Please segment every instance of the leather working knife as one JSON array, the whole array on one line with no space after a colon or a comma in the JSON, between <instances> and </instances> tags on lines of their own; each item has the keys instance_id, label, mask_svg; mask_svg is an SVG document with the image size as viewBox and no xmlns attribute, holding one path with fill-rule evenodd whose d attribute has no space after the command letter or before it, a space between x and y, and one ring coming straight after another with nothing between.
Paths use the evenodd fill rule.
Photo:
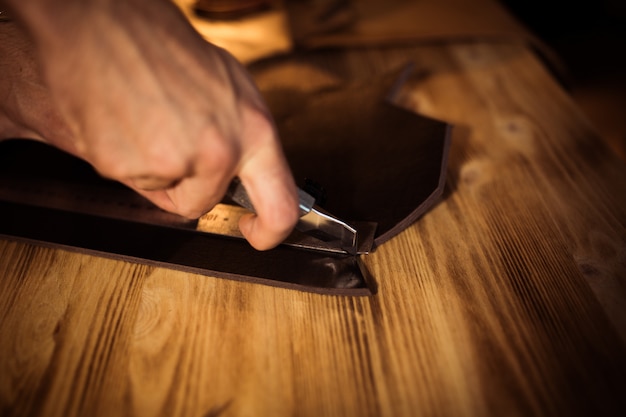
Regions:
<instances>
[{"instance_id":1,"label":"leather working knife","mask_svg":"<svg viewBox=\"0 0 626 417\"><path fill-rule=\"evenodd\" d=\"M357 229L344 221L332 215L319 207L315 205L315 199L310 194L298 188L300 217L298 222L295 227L299 231L316 238L325 242L338 242L339 246L346 252L351 255L356 255L360 253L359 248L359 235ZM250 200L247 192L239 179L235 178L231 183L227 192L227 196L234 202L243 207L254 212L254 208Z\"/></svg>"}]
</instances>

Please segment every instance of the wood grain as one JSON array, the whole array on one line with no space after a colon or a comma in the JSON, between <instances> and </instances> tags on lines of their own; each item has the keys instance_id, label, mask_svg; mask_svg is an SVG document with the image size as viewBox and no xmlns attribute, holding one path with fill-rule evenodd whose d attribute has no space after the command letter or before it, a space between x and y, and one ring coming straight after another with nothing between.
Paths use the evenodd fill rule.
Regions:
<instances>
[{"instance_id":1,"label":"wood grain","mask_svg":"<svg viewBox=\"0 0 626 417\"><path fill-rule=\"evenodd\" d=\"M468 43L382 50L328 51L294 58L290 66L271 60L251 68L260 83L304 84L357 79L390 71L413 59L419 71L397 98L404 106L455 124L445 199L422 219L364 259L380 284L377 296L369 298L331 297L199 276L0 240L0 416L69 416L491 416L623 415L626 366L624 307L626 196L626 166L601 143L594 130L533 54L519 44Z\"/></svg>"}]
</instances>

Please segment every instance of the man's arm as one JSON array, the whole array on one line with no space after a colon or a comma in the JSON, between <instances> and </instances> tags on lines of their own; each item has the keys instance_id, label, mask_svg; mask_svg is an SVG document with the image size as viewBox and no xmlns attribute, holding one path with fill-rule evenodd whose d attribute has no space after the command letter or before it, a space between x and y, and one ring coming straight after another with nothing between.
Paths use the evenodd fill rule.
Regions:
<instances>
[{"instance_id":1,"label":"man's arm","mask_svg":"<svg viewBox=\"0 0 626 417\"><path fill-rule=\"evenodd\" d=\"M297 197L293 180L283 155L271 117L253 82L243 67L227 52L205 42L169 0L4 0L13 15L33 41L42 79L39 83L48 94L51 113L57 114L64 130L63 135L38 127L39 138L89 161L103 176L118 180L145 196L164 209L192 218L200 216L219 202L232 178L238 175L244 183L258 214L244 218L240 224L241 231L255 248L264 249L274 246L286 237L297 220Z\"/></svg>"}]
</instances>

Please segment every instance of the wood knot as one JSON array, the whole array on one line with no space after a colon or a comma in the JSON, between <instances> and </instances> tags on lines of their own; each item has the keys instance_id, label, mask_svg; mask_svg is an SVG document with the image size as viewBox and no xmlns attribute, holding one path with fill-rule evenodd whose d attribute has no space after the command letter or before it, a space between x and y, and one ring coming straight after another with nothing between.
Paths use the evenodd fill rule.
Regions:
<instances>
[{"instance_id":1,"label":"wood knot","mask_svg":"<svg viewBox=\"0 0 626 417\"><path fill-rule=\"evenodd\" d=\"M578 263L578 267L582 274L586 277L592 277L600 275L600 271L597 267L592 264L588 262L583 261Z\"/></svg>"},{"instance_id":2,"label":"wood knot","mask_svg":"<svg viewBox=\"0 0 626 417\"><path fill-rule=\"evenodd\" d=\"M534 149L537 136L540 132L538 128L526 117L522 115L511 115L496 121L496 126L499 133L511 150L528 154L532 153Z\"/></svg>"},{"instance_id":3,"label":"wood knot","mask_svg":"<svg viewBox=\"0 0 626 417\"><path fill-rule=\"evenodd\" d=\"M494 171L495 169L492 163L484 160L472 160L465 163L461 168L459 177L462 184L472 188L477 188L490 182L494 177Z\"/></svg>"},{"instance_id":4,"label":"wood knot","mask_svg":"<svg viewBox=\"0 0 626 417\"><path fill-rule=\"evenodd\" d=\"M514 133L518 132L520 129L520 127L513 121L511 121L506 124L506 128L509 132Z\"/></svg>"}]
</instances>

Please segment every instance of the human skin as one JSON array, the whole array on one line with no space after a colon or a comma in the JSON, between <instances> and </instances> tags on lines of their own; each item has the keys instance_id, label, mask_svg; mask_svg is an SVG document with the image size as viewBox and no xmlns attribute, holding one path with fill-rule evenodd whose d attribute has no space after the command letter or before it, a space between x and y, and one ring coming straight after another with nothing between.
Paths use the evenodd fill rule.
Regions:
<instances>
[{"instance_id":1,"label":"human skin","mask_svg":"<svg viewBox=\"0 0 626 417\"><path fill-rule=\"evenodd\" d=\"M46 142L86 160L103 176L120 181L164 209L189 218L198 218L220 201L233 177L238 176L246 188L257 213L241 218L240 229L252 246L260 250L272 248L288 235L298 218L296 187L282 151L271 116L248 73L229 53L206 42L190 25L179 10L168 0L4 0L16 22L9 29L4 22L1 29L0 98L0 138L26 137Z\"/></svg>"}]
</instances>

